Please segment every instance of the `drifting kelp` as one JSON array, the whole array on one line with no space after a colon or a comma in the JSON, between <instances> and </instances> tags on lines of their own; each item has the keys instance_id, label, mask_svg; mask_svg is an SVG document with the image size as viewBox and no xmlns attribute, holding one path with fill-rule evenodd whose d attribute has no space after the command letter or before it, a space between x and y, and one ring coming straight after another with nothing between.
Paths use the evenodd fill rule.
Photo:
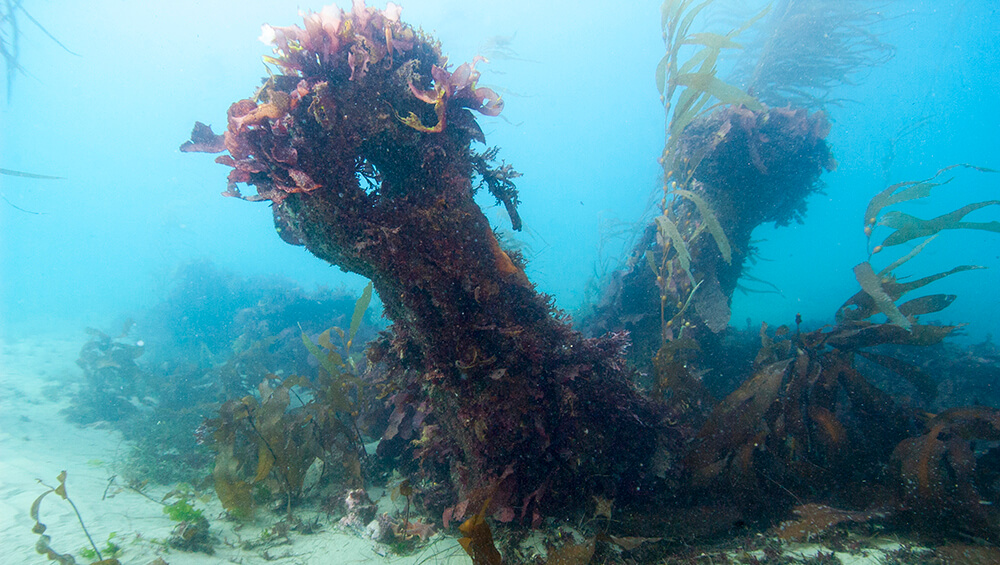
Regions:
<instances>
[{"instance_id":1,"label":"drifting kelp","mask_svg":"<svg viewBox=\"0 0 1000 565\"><path fill-rule=\"evenodd\" d=\"M967 205L949 213L931 219L925 220L897 211L892 211L885 214L879 224L897 230L886 237L882 244L883 247L898 245L917 238L932 236L944 230L955 229L966 229L988 231L1000 233L1000 222L966 222L961 219L973 211L989 206L1000 205L1000 201L992 200Z\"/></svg>"},{"instance_id":2,"label":"drifting kelp","mask_svg":"<svg viewBox=\"0 0 1000 565\"><path fill-rule=\"evenodd\" d=\"M23 5L23 0L8 0L0 4L0 55L4 60L6 69L7 95L8 103L12 95L14 79L18 73L27 73L20 63L21 39L23 33L19 23L19 17L23 16L51 40L68 53L78 56L55 37L36 19L31 15Z\"/></svg>"},{"instance_id":3,"label":"drifting kelp","mask_svg":"<svg viewBox=\"0 0 1000 565\"><path fill-rule=\"evenodd\" d=\"M75 565L76 561L71 554L60 554L50 547L51 537L45 534L47 526L40 522L40 506L44 498L50 494L54 493L70 504L77 518L81 528L89 541L92 550L99 560L91 565L119 565L119 561L112 557L105 560L92 538L83 521L81 514L67 493L65 481L67 477L66 471L62 471L57 478L59 485L48 490L36 498L30 507L30 517L35 523L31 531L40 536L36 545L36 551L40 554L46 556L48 560L56 561L63 565Z\"/></svg>"},{"instance_id":4,"label":"drifting kelp","mask_svg":"<svg viewBox=\"0 0 1000 565\"><path fill-rule=\"evenodd\" d=\"M918 298L897 306L896 302L906 293L955 273L981 268L974 265L962 265L951 270L900 284L892 272L916 256L944 229L972 229L1000 232L1000 222L961 222L964 216L975 210L1000 203L1000 201L985 201L964 206L952 212L930 220L922 220L895 210L885 211L888 207L916 199L929 197L933 188L949 183L952 179L934 182L944 173L960 166L981 172L995 172L991 170L966 164L956 164L937 171L932 177L918 181L906 181L889 186L871 199L865 211L864 229L870 245L876 226L884 226L895 229L871 250L874 254L880 252L885 248L901 244L914 239L927 238L906 254L897 259L876 274L868 260L856 266L853 271L863 290L847 301L837 312L837 322L870 318L876 311L885 314L890 322L905 329L910 329L909 317L939 311L956 298L950 295L935 295Z\"/></svg>"},{"instance_id":5,"label":"drifting kelp","mask_svg":"<svg viewBox=\"0 0 1000 565\"><path fill-rule=\"evenodd\" d=\"M984 268L976 265L963 265L950 270L903 283L897 282L896 277L885 269L876 275L869 262L864 262L855 267L854 271L862 290L846 301L836 312L836 320L840 323L867 319L878 313L885 314L891 322L905 329L912 329L908 316L931 313L941 310L955 299L954 295L941 294L925 296L905 302L897 307L896 303L904 294L956 273Z\"/></svg>"},{"instance_id":6,"label":"drifting kelp","mask_svg":"<svg viewBox=\"0 0 1000 565\"><path fill-rule=\"evenodd\" d=\"M879 311L886 315L891 322L907 330L911 329L911 324L896 305L895 300L887 294L883 287L881 278L875 274L869 262L864 262L854 267L854 273L858 282ZM866 311L859 308L854 312Z\"/></svg>"}]
</instances>

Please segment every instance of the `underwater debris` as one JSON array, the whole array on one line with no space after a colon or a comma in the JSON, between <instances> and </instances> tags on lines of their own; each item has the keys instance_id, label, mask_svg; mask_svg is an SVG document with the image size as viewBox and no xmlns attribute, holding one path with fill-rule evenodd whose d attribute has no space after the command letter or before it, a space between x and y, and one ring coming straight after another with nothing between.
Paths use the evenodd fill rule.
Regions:
<instances>
[{"instance_id":1,"label":"underwater debris","mask_svg":"<svg viewBox=\"0 0 1000 565\"><path fill-rule=\"evenodd\" d=\"M930 178L918 181L907 181L891 185L877 194L870 200L865 212L865 234L870 245L875 226L885 226L895 229L873 248L872 253L919 238L927 238L907 253L894 261L876 274L869 261L855 265L854 272L862 290L838 309L836 316L838 322L867 319L878 311L886 315L890 322L904 329L911 329L911 317L938 311L948 306L956 297L949 295L934 295L917 298L897 306L896 302L906 293L955 273L982 268L974 265L963 265L947 271L905 283L898 283L893 271L916 256L944 229L971 229L1000 232L1000 222L962 222L962 218L972 211L989 206L1000 204L1000 201L987 201L970 204L944 215L928 220L923 220L896 210L884 211L887 207L916 199L929 197L933 188L949 183L954 179L934 182L942 174L958 167L971 169L981 172L996 172L992 170L965 164L956 164L939 170Z\"/></svg>"}]
</instances>

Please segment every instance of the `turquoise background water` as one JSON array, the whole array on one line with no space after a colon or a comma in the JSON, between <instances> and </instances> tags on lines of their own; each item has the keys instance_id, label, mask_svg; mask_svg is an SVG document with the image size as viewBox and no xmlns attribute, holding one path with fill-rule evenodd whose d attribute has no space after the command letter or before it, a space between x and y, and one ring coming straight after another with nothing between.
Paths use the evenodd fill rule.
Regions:
<instances>
[{"instance_id":1,"label":"turquoise background water","mask_svg":"<svg viewBox=\"0 0 1000 565\"><path fill-rule=\"evenodd\" d=\"M265 72L261 59L270 49L257 40L261 24L300 24L299 9L320 9L323 4L265 1L92 2L25 0L24 7L75 54L67 53L22 17L21 64L29 74L15 77L11 98L2 105L0 167L66 177L57 181L0 176L4 198L32 215L0 201L0 327L8 335L91 326L107 328L163 299L173 269L187 261L205 258L243 275L280 274L307 288L319 285L360 289L364 282L282 242L275 234L267 205L220 197L228 169L212 162L212 156L178 152L196 119L223 130L228 104L251 95ZM504 93L507 104L502 117L481 119L488 143L502 146L502 156L524 174L519 183L525 231L515 236L530 260L529 277L568 311L584 303L595 279L622 261L636 226L654 213L660 185L658 158L663 146L664 116L652 76L663 51L658 2L411 1L403 3L403 20L437 35L454 65L483 52L493 57L480 81ZM905 1L886 4L888 20L876 30L898 49L893 61L862 73L838 94L852 101L828 109L833 126L829 139L840 167L824 176L825 193L810 198L806 224L777 229L764 225L755 234L762 259L750 273L779 287L783 294L736 294L732 323L789 323L799 311L806 319L829 321L837 307L858 288L850 269L866 257L862 215L869 198L888 182L929 177L939 168L961 161L999 169L1000 11L994 2ZM966 341L997 332L1000 233L947 232L900 272L920 276L969 262L993 268L960 274L929 286L928 291L959 294L957 302L936 317L945 322L968 322ZM999 198L1000 176L963 172L931 198L903 209L929 218L972 201ZM888 177L881 166L887 142L902 128L924 120L923 124L898 141ZM481 200L495 226L510 227L502 209L486 198ZM967 218L982 221L999 217L994 206ZM745 3L735 3L737 15L751 10ZM873 260L878 268L899 254Z\"/></svg>"}]
</instances>

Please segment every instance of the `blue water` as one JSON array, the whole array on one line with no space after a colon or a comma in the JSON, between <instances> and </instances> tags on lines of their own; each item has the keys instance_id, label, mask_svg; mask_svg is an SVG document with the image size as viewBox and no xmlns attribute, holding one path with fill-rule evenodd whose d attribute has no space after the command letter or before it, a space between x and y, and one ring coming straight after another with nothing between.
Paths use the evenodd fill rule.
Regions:
<instances>
[{"instance_id":1,"label":"blue water","mask_svg":"<svg viewBox=\"0 0 1000 565\"><path fill-rule=\"evenodd\" d=\"M145 3L120 1L66 2L25 0L24 7L74 54L66 52L23 17L20 62L29 75L16 75L11 98L2 105L0 168L60 176L64 181L1 176L0 232L0 329L10 337L56 329L75 331L86 326L108 327L162 300L174 268L193 259L207 259L242 275L281 275L308 289L318 285L359 289L365 282L280 241L273 230L268 205L221 197L228 168L213 163L210 156L178 152L196 119L223 129L228 104L251 94L265 71L260 58L270 50L257 40L261 24L287 25L299 22L298 9L319 9L322 5L275 1ZM652 78L663 51L658 2L414 1L404 3L403 19L435 34L456 65L502 40L509 47L484 66L482 82L505 93L504 119L481 119L489 143L503 146L502 156L524 174L519 183L525 231L518 236L530 261L529 278L568 311L584 303L589 281L618 264L628 247L629 225L649 217L660 186L657 158L663 146L663 110ZM829 138L840 168L824 176L825 194L811 197L805 225L757 230L761 261L750 273L779 287L783 294L735 295L732 323L788 323L798 311L807 319L825 321L858 288L850 268L867 257L862 229L863 207L886 181L880 166L886 141L907 124L927 121L898 143L888 182L924 178L954 162L999 168L1000 11L993 2L969 1L912 1L889 3L883 38L898 48L894 60L859 76L840 93L853 101L828 110L834 126ZM1000 330L996 290L1000 285L999 233L945 232L902 272L921 276L970 262L992 268L950 276L927 290L960 295L955 304L937 316L944 322L968 322L964 339L977 341ZM932 217L969 202L997 198L1000 175L961 173L931 199L904 208L921 217ZM495 226L508 227L503 210L482 199ZM987 208L966 219L984 221L998 217L997 210ZM875 257L877 268L895 257Z\"/></svg>"}]
</instances>

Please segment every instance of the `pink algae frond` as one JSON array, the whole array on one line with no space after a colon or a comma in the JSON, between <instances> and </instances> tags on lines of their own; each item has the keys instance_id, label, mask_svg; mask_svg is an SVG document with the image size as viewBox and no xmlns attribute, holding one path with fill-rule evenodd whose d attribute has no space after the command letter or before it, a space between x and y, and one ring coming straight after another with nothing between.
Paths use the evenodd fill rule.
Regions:
<instances>
[{"instance_id":1,"label":"pink algae frond","mask_svg":"<svg viewBox=\"0 0 1000 565\"><path fill-rule=\"evenodd\" d=\"M275 57L265 57L265 61L290 72L306 76L320 75L323 66L337 64L337 56L350 46L347 57L354 78L363 77L368 63L374 63L386 58L391 66L393 51L401 53L413 47L412 32L406 32L400 19L401 7L391 2L384 11L368 7L363 0L354 0L352 10L348 13L333 5L324 7L318 12L302 12L304 29L296 25L281 27L266 25L262 26L261 42L274 46ZM367 57L359 51L368 51Z\"/></svg>"},{"instance_id":2,"label":"pink algae frond","mask_svg":"<svg viewBox=\"0 0 1000 565\"><path fill-rule=\"evenodd\" d=\"M434 65L431 72L434 82L434 90L420 90L411 83L409 85L412 95L425 103L434 104L438 122L432 127L424 126L417 116L411 112L406 118L399 118L407 125L422 132L441 132L445 125L445 114L448 103L455 104L459 107L468 108L489 116L497 116L502 111L504 103L501 96L488 87L476 87L480 74L474 67L481 61L488 62L483 56L476 56L471 63L463 63L453 73L440 66Z\"/></svg>"}]
</instances>

